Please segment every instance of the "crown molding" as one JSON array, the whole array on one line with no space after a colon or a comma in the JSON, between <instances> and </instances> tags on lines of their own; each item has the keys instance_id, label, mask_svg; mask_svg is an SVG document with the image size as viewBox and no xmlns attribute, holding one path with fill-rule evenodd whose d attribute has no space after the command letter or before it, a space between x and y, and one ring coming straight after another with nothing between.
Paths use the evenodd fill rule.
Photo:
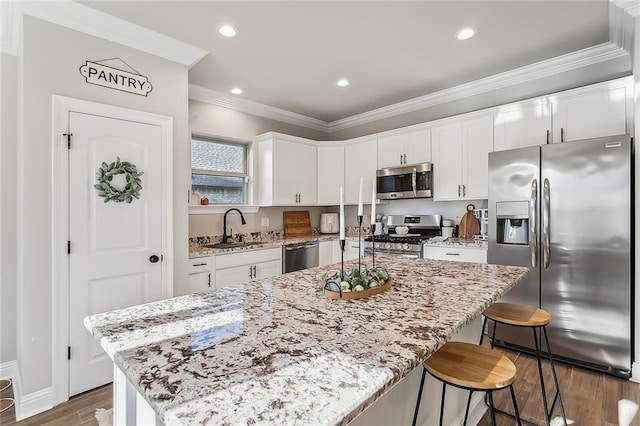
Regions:
<instances>
[{"instance_id":1,"label":"crown molding","mask_svg":"<svg viewBox=\"0 0 640 426\"><path fill-rule=\"evenodd\" d=\"M627 51L613 43L608 42L574 52L474 81L405 101L386 106L329 123L329 132L341 130L395 116L412 112L468 97L550 76L629 55Z\"/></svg>"},{"instance_id":2,"label":"crown molding","mask_svg":"<svg viewBox=\"0 0 640 426\"><path fill-rule=\"evenodd\" d=\"M635 20L632 15L612 1L609 4L609 10L608 14L609 22L609 40L628 52L631 52L633 43L634 36ZM640 5L640 1L636 0L632 0L636 5Z\"/></svg>"},{"instance_id":3,"label":"crown molding","mask_svg":"<svg viewBox=\"0 0 640 426\"><path fill-rule=\"evenodd\" d=\"M203 49L129 22L73 1L57 1L23 2L9 2L17 13L11 13L13 28L19 26L19 20L24 14L77 31L110 41L148 53L191 68L210 52ZM18 41L12 40L14 44Z\"/></svg>"},{"instance_id":4,"label":"crown molding","mask_svg":"<svg viewBox=\"0 0 640 426\"><path fill-rule=\"evenodd\" d=\"M246 113L295 125L318 131L327 132L329 127L329 123L324 121L293 112L252 101L236 97L212 90L197 85L189 84L189 98L193 100L203 102L222 107L227 108Z\"/></svg>"},{"instance_id":5,"label":"crown molding","mask_svg":"<svg viewBox=\"0 0 640 426\"><path fill-rule=\"evenodd\" d=\"M610 1L629 14L634 17L640 16L640 0L612 0Z\"/></svg>"}]
</instances>

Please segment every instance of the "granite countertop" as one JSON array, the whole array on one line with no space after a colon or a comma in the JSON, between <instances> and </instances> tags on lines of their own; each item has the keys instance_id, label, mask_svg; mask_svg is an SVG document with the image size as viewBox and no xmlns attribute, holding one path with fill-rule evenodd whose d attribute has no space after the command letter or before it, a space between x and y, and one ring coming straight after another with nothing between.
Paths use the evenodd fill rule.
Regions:
<instances>
[{"instance_id":1,"label":"granite countertop","mask_svg":"<svg viewBox=\"0 0 640 426\"><path fill-rule=\"evenodd\" d=\"M441 246L450 247L455 246L462 247L471 248L488 249L488 241L484 240L469 239L457 238L447 238L443 241L440 241L437 237L435 240L431 239L425 242L424 245L433 246Z\"/></svg>"},{"instance_id":2,"label":"granite countertop","mask_svg":"<svg viewBox=\"0 0 640 426\"><path fill-rule=\"evenodd\" d=\"M221 254L238 252L278 247L288 244L293 244L312 241L326 241L333 240L338 238L338 234L320 234L316 235L303 236L295 237L275 238L264 241L260 241L260 245L251 245L227 248L211 248L195 245L190 246L189 253L189 257L194 257L215 254Z\"/></svg>"},{"instance_id":3,"label":"granite countertop","mask_svg":"<svg viewBox=\"0 0 640 426\"><path fill-rule=\"evenodd\" d=\"M316 275L333 267L314 268L201 293L194 294L87 317L85 325L131 382L166 424L347 424L519 281L529 269L521 267L376 256L376 264L387 268L393 278L392 289L374 296L355 300L334 300L326 298L316 286Z\"/></svg>"}]
</instances>

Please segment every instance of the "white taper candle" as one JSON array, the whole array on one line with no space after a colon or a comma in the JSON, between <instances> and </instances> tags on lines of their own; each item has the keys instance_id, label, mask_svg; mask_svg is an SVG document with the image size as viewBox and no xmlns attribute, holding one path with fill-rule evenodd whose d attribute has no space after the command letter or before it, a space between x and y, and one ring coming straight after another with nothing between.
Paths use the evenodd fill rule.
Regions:
<instances>
[{"instance_id":1,"label":"white taper candle","mask_svg":"<svg viewBox=\"0 0 640 426\"><path fill-rule=\"evenodd\" d=\"M374 177L373 182L372 189L371 210L371 218L370 223L375 226L376 220L376 180Z\"/></svg>"},{"instance_id":2,"label":"white taper candle","mask_svg":"<svg viewBox=\"0 0 640 426\"><path fill-rule=\"evenodd\" d=\"M344 190L342 186L340 188L340 203L339 224L339 233L340 231L339 237L340 241L345 239L345 225L344 204Z\"/></svg>"},{"instance_id":3,"label":"white taper candle","mask_svg":"<svg viewBox=\"0 0 640 426\"><path fill-rule=\"evenodd\" d=\"M363 178L361 175L360 179L359 190L359 198L357 215L362 217L363 213Z\"/></svg>"}]
</instances>

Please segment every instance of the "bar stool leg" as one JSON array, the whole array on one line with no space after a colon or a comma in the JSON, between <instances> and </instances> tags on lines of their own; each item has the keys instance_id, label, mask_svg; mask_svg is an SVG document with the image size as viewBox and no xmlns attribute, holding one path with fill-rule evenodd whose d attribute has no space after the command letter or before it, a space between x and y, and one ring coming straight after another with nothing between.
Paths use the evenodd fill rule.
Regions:
<instances>
[{"instance_id":1,"label":"bar stool leg","mask_svg":"<svg viewBox=\"0 0 640 426\"><path fill-rule=\"evenodd\" d=\"M495 410L493 398L493 392L487 392L488 397L489 401L490 410L491 414L491 422L492 426L496 426Z\"/></svg>"},{"instance_id":2,"label":"bar stool leg","mask_svg":"<svg viewBox=\"0 0 640 426\"><path fill-rule=\"evenodd\" d=\"M440 415L439 426L442 426L443 424L444 405L445 401L446 387L446 383L443 382L442 389L442 394L440 411Z\"/></svg>"},{"instance_id":3,"label":"bar stool leg","mask_svg":"<svg viewBox=\"0 0 640 426\"><path fill-rule=\"evenodd\" d=\"M416 426L417 419L421 400L421 397L423 390L426 374L426 370L427 369L423 368L421 381L419 389L418 397L416 403L412 425Z\"/></svg>"},{"instance_id":4,"label":"bar stool leg","mask_svg":"<svg viewBox=\"0 0 640 426\"><path fill-rule=\"evenodd\" d=\"M464 420L463 425L464 426L466 426L468 418L469 411L472 395L474 391L470 389L466 407Z\"/></svg>"},{"instance_id":5,"label":"bar stool leg","mask_svg":"<svg viewBox=\"0 0 640 426\"><path fill-rule=\"evenodd\" d=\"M552 413L555 406L556 400L559 400L561 411L562 416L565 426L567 425L567 420L564 407L563 401L557 376L555 368L555 365L551 349L550 349L548 336L546 331L546 327L542 327L546 345L548 353L555 385L556 387L556 394L553 401L551 408Z\"/></svg>"},{"instance_id":6,"label":"bar stool leg","mask_svg":"<svg viewBox=\"0 0 640 426\"><path fill-rule=\"evenodd\" d=\"M512 383L509 387L510 391L516 419L519 426L522 426L522 422L520 416L519 410L517 404L515 393L513 386L513 384Z\"/></svg>"},{"instance_id":7,"label":"bar stool leg","mask_svg":"<svg viewBox=\"0 0 640 426\"><path fill-rule=\"evenodd\" d=\"M484 332L486 328L487 321L487 317L484 317L482 328L481 332L480 337L479 345L482 346L484 334Z\"/></svg>"},{"instance_id":8,"label":"bar stool leg","mask_svg":"<svg viewBox=\"0 0 640 426\"><path fill-rule=\"evenodd\" d=\"M533 327L532 329L534 337L534 341L536 352L537 361L540 378L541 389L542 393L543 407L544 405L546 424L549 425L550 423L550 416L545 387L542 367L540 347L538 339L538 335L536 331L537 327Z\"/></svg>"}]
</instances>

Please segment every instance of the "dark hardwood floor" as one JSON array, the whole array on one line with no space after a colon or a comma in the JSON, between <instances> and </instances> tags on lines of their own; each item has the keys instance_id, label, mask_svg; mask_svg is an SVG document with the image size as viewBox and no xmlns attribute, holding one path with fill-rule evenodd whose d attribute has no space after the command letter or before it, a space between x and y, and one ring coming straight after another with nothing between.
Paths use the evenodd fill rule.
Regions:
<instances>
[{"instance_id":1,"label":"dark hardwood floor","mask_svg":"<svg viewBox=\"0 0 640 426\"><path fill-rule=\"evenodd\" d=\"M618 425L618 400L627 399L640 404L640 384L557 362L556 367L564 399L567 417L572 420L579 426L611 426ZM33 426L37 425L60 426L74 426L97 425L94 415L96 408L112 408L112 385L107 385L72 398L67 402L48 411L16 423L15 418L10 416L11 409L0 415L0 425ZM538 378L538 372L535 357L504 349L497 349L503 352L516 364L518 371L518 378L515 385L518 402L523 417L540 425L544 424L544 415ZM512 411L508 392L500 391L495 394L496 406ZM510 426L516 423L511 419L498 414L497 421L499 426ZM551 388L548 392L553 392L551 372L545 362L545 379ZM491 425L490 418L487 413L480 422L480 426ZM640 426L640 415L637 415L631 426ZM557 409L553 416L560 414Z\"/></svg>"}]
</instances>

